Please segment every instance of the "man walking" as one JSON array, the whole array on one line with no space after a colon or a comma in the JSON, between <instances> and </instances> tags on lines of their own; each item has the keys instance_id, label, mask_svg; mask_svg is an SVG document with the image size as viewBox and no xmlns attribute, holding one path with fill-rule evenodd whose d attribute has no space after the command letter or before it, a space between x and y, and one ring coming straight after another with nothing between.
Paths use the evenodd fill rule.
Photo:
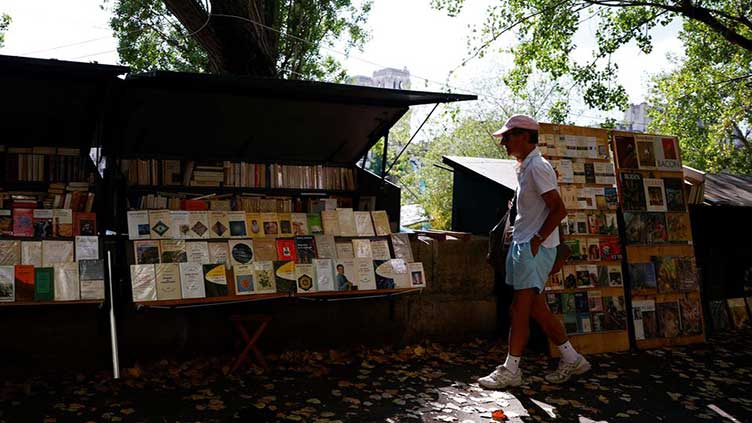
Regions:
<instances>
[{"instance_id":1,"label":"man walking","mask_svg":"<svg viewBox=\"0 0 752 423\"><path fill-rule=\"evenodd\" d=\"M559 194L556 175L550 163L542 157L537 147L539 125L533 118L522 115L514 115L493 136L499 138L508 155L516 158L518 183L516 199L517 210L511 246L506 259L506 283L514 288L514 295L510 309L511 319L508 353L505 363L488 375L477 380L483 388L498 389L522 385L522 373L519 367L520 358L529 338L529 321L531 316L538 322L549 339L558 346L561 356L557 370L544 378L550 383L564 383L574 375L582 374L590 370L590 364L582 355L576 352L569 341L563 324L549 310L543 292L546 281L555 261L559 241L558 226L568 213Z\"/></svg>"}]
</instances>

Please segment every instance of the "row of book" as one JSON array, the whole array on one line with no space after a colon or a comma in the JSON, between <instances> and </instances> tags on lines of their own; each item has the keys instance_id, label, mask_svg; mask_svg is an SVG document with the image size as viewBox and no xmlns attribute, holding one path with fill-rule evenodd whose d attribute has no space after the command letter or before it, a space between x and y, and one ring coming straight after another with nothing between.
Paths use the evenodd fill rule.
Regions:
<instances>
[{"instance_id":1,"label":"row of book","mask_svg":"<svg viewBox=\"0 0 752 423\"><path fill-rule=\"evenodd\" d=\"M684 195L684 181L680 178L645 178L642 174L634 172L621 172L621 186L623 202L622 208L627 211L676 212L687 212L686 203Z\"/></svg>"},{"instance_id":2,"label":"row of book","mask_svg":"<svg viewBox=\"0 0 752 423\"><path fill-rule=\"evenodd\" d=\"M675 243L685 244L692 241L691 227L688 213L640 213L624 212L625 226L625 241L629 244L639 244L648 245L652 244Z\"/></svg>"},{"instance_id":3,"label":"row of book","mask_svg":"<svg viewBox=\"0 0 752 423\"><path fill-rule=\"evenodd\" d=\"M694 336L703 334L702 309L699 300L680 298L679 300L663 301L657 301L653 299L637 300L632 300L632 313L636 340L642 340L660 338L673 338L681 336Z\"/></svg>"},{"instance_id":4,"label":"row of book","mask_svg":"<svg viewBox=\"0 0 752 423\"><path fill-rule=\"evenodd\" d=\"M291 261L255 261L250 264L234 266L231 272L221 263L204 264L191 262L131 265L131 277L133 302L142 302L274 293L289 294L301 292L358 291L420 287L427 286L422 262L408 263L401 259L377 260L359 258L355 259L315 259L309 264L295 263Z\"/></svg>"},{"instance_id":5,"label":"row of book","mask_svg":"<svg viewBox=\"0 0 752 423\"><path fill-rule=\"evenodd\" d=\"M96 259L57 264L47 267L36 267L32 265L0 266L0 302L66 301L89 300L101 300L105 299L104 276L104 261Z\"/></svg>"},{"instance_id":6,"label":"row of book","mask_svg":"<svg viewBox=\"0 0 752 423\"><path fill-rule=\"evenodd\" d=\"M233 196L229 199L195 199L187 198L189 194L177 193L157 193L140 195L134 204L134 209L145 210L163 209L193 211L205 211L209 210L222 211L272 212L293 212L293 201L292 197L268 196L259 196L241 195Z\"/></svg>"},{"instance_id":7,"label":"row of book","mask_svg":"<svg viewBox=\"0 0 752 423\"><path fill-rule=\"evenodd\" d=\"M628 267L633 291L653 290L660 294L679 292L691 292L699 289L696 262L694 256L651 256L649 262L639 263L629 263Z\"/></svg>"},{"instance_id":8,"label":"row of book","mask_svg":"<svg viewBox=\"0 0 752 423\"><path fill-rule=\"evenodd\" d=\"M96 213L75 212L70 209L41 209L15 208L11 210L0 209L0 236L27 237L32 237L40 239L63 238L78 236L97 236Z\"/></svg>"},{"instance_id":9,"label":"row of book","mask_svg":"<svg viewBox=\"0 0 752 423\"><path fill-rule=\"evenodd\" d=\"M83 260L94 260L99 259L99 239L95 236L77 236L74 241L45 240L41 241L0 240L0 265L12 266L17 265L30 265L36 267L50 267L56 264L63 264Z\"/></svg>"},{"instance_id":10,"label":"row of book","mask_svg":"<svg viewBox=\"0 0 752 423\"><path fill-rule=\"evenodd\" d=\"M618 237L603 237L593 238L595 237L580 238L568 236L562 242L570 248L571 254L568 261L619 261L622 257L621 245Z\"/></svg>"},{"instance_id":11,"label":"row of book","mask_svg":"<svg viewBox=\"0 0 752 423\"><path fill-rule=\"evenodd\" d=\"M336 239L330 235L300 236L294 238L262 239L239 239L227 241L190 241L169 239L159 240L138 240L133 242L135 264L145 264L195 262L204 264L224 263L229 267L248 264L256 260L271 261L281 260L294 262L300 264L309 264L316 258L344 259L365 258L376 260L388 260L396 257L412 263L413 257L409 242L409 238L406 233L392 234L390 238L380 238Z\"/></svg>"},{"instance_id":12,"label":"row of book","mask_svg":"<svg viewBox=\"0 0 752 423\"><path fill-rule=\"evenodd\" d=\"M580 187L572 185L560 185L559 189L562 200L568 210L616 210L618 207L618 199L616 187Z\"/></svg>"},{"instance_id":13,"label":"row of book","mask_svg":"<svg viewBox=\"0 0 752 423\"><path fill-rule=\"evenodd\" d=\"M588 213L584 212L576 213L570 213L560 224L563 235L601 235L618 236L618 225L616 213L611 213L600 211L596 213Z\"/></svg>"},{"instance_id":14,"label":"row of book","mask_svg":"<svg viewBox=\"0 0 752 423\"><path fill-rule=\"evenodd\" d=\"M621 169L636 169L670 171L682 172L682 166L679 151L678 140L673 137L666 137L638 134L631 136L615 136L614 138L618 167Z\"/></svg>"},{"instance_id":15,"label":"row of book","mask_svg":"<svg viewBox=\"0 0 752 423\"><path fill-rule=\"evenodd\" d=\"M557 175L557 180L559 183L574 184L584 184L615 185L616 183L615 172L613 164L606 162L589 162L585 163L566 159L553 159L549 161L555 170Z\"/></svg>"},{"instance_id":16,"label":"row of book","mask_svg":"<svg viewBox=\"0 0 752 423\"><path fill-rule=\"evenodd\" d=\"M606 139L599 140L595 137L564 134L558 134L540 133L538 140L538 148L544 156L563 158L565 157L570 158L600 160L605 160L610 159L609 147Z\"/></svg>"},{"instance_id":17,"label":"row of book","mask_svg":"<svg viewBox=\"0 0 752 423\"><path fill-rule=\"evenodd\" d=\"M200 239L233 238L263 238L290 237L298 235L323 234L338 236L385 236L391 233L388 217L385 211L355 211L350 208L339 208L335 210L324 210L319 213L248 213L244 211L216 211L134 210L127 213L129 239Z\"/></svg>"},{"instance_id":18,"label":"row of book","mask_svg":"<svg viewBox=\"0 0 752 423\"><path fill-rule=\"evenodd\" d=\"M4 156L2 161L5 165L4 177L6 182L43 182L52 181L57 182L88 181L91 175L82 159L80 149L74 148L48 147L41 146L31 147L10 147L0 146L0 156Z\"/></svg>"},{"instance_id":19,"label":"row of book","mask_svg":"<svg viewBox=\"0 0 752 423\"><path fill-rule=\"evenodd\" d=\"M566 293L547 293L546 298L550 310L561 319L568 334L581 334L620 330L626 330L626 314L623 296L601 296L600 291L587 291L589 292Z\"/></svg>"},{"instance_id":20,"label":"row of book","mask_svg":"<svg viewBox=\"0 0 752 423\"><path fill-rule=\"evenodd\" d=\"M551 275L545 289L549 290L603 288L608 287L623 287L623 278L620 264L598 265L576 265L566 264L560 271Z\"/></svg>"},{"instance_id":21,"label":"row of book","mask_svg":"<svg viewBox=\"0 0 752 423\"><path fill-rule=\"evenodd\" d=\"M311 189L317 189L340 190L350 191L355 190L356 184L355 172L352 168L342 167L308 166L296 166L290 165L270 164L271 181L270 188Z\"/></svg>"}]
</instances>

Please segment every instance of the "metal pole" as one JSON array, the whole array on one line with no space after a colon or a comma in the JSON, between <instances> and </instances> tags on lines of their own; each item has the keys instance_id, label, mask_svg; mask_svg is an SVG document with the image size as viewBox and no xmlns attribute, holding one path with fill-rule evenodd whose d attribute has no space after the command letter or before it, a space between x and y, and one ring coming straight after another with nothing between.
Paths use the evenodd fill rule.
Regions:
<instances>
[{"instance_id":1,"label":"metal pole","mask_svg":"<svg viewBox=\"0 0 752 423\"><path fill-rule=\"evenodd\" d=\"M384 179L386 175L387 171L386 170L386 166L388 158L388 146L389 132L387 131L384 136L384 144L382 158L381 171L381 175L382 179Z\"/></svg>"},{"instance_id":2,"label":"metal pole","mask_svg":"<svg viewBox=\"0 0 752 423\"><path fill-rule=\"evenodd\" d=\"M396 157L386 172L387 174L394 166L398 160L410 144L415 137L421 130L422 128L429 119L440 103L436 103L432 110L426 117L414 134L411 137ZM381 177L383 178L385 176L385 175Z\"/></svg>"},{"instance_id":3,"label":"metal pole","mask_svg":"<svg viewBox=\"0 0 752 423\"><path fill-rule=\"evenodd\" d=\"M113 297L113 288L111 266L111 253L108 249L107 254L109 287L110 297L110 322L112 351L113 369L113 373L114 379L120 379L120 371L118 350L117 335L116 322Z\"/></svg>"}]
</instances>

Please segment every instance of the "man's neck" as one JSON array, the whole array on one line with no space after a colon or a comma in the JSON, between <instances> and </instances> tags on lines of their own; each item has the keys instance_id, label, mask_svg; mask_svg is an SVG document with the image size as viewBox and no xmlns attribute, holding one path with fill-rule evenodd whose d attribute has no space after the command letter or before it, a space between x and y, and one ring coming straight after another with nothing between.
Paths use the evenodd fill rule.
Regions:
<instances>
[{"instance_id":1,"label":"man's neck","mask_svg":"<svg viewBox=\"0 0 752 423\"><path fill-rule=\"evenodd\" d=\"M522 164L527 157L537 146L534 144L529 144L524 151L523 151L519 154L517 158L517 163Z\"/></svg>"}]
</instances>

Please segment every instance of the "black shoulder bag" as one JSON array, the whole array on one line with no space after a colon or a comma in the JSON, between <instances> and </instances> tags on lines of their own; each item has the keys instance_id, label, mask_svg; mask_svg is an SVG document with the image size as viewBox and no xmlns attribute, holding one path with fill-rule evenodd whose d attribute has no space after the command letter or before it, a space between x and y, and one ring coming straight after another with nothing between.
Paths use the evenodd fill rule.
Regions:
<instances>
[{"instance_id":1,"label":"black shoulder bag","mask_svg":"<svg viewBox=\"0 0 752 423\"><path fill-rule=\"evenodd\" d=\"M506 269L506 257L512 241L513 223L516 216L516 193L511 201L507 211L496 225L489 231L489 246L486 258L487 262L492 266L495 272L503 277Z\"/></svg>"}]
</instances>

